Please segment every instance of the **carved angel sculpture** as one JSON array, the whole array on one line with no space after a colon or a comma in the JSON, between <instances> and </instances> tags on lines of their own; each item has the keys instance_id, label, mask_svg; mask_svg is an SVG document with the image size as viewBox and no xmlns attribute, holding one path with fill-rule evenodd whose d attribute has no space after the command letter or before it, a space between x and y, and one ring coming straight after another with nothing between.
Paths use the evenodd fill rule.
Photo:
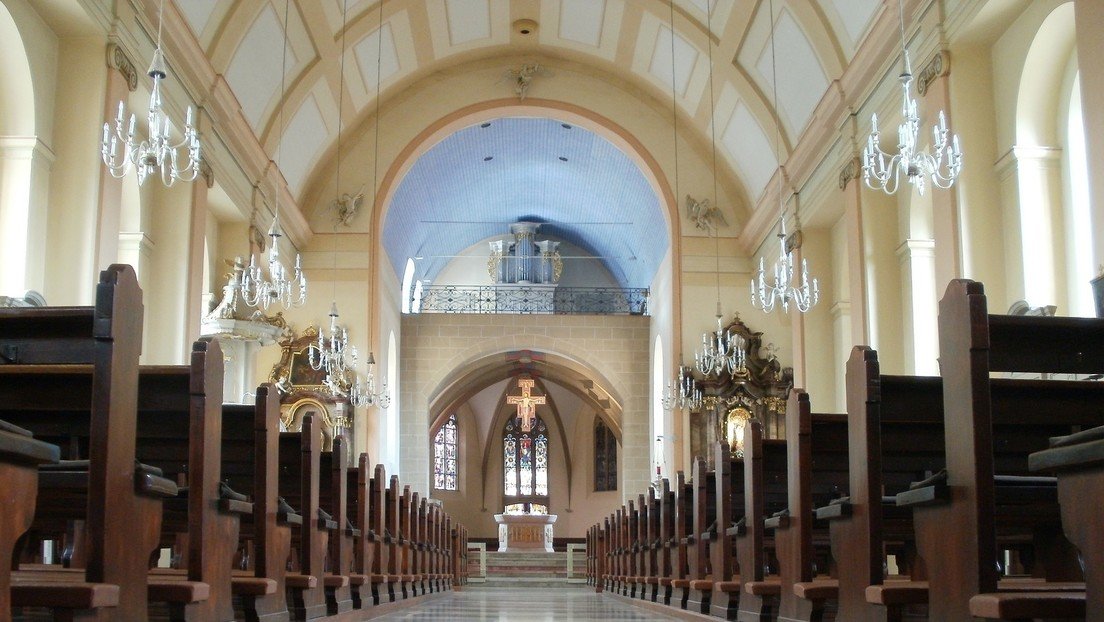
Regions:
<instances>
[{"instance_id":1,"label":"carved angel sculpture","mask_svg":"<svg viewBox=\"0 0 1104 622\"><path fill-rule=\"evenodd\" d=\"M719 207L711 205L709 199L695 200L688 194L686 197L686 213L688 218L693 221L697 228L710 232L718 228L729 226Z\"/></svg>"},{"instance_id":2,"label":"carved angel sculpture","mask_svg":"<svg viewBox=\"0 0 1104 622\"><path fill-rule=\"evenodd\" d=\"M351 194L347 193L334 200L331 206L335 211L339 222L343 225L348 227L359 210L363 202L364 197L363 192L363 187L355 194Z\"/></svg>"},{"instance_id":3,"label":"carved angel sculpture","mask_svg":"<svg viewBox=\"0 0 1104 622\"><path fill-rule=\"evenodd\" d=\"M531 82L536 75L545 76L550 76L553 74L548 69L536 63L524 64L517 68L508 70L502 79L511 81L514 86L514 91L520 100L524 100Z\"/></svg>"}]
</instances>

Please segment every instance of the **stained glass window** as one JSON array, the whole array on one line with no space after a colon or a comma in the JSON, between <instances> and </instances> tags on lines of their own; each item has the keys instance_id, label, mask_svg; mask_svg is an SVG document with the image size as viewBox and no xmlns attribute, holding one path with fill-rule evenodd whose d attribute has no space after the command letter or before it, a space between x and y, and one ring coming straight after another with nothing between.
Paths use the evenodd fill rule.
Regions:
<instances>
[{"instance_id":1,"label":"stained glass window","mask_svg":"<svg viewBox=\"0 0 1104 622\"><path fill-rule=\"evenodd\" d=\"M544 506L546 513L549 493L549 440L547 427L538 415L533 419L530 431L523 430L520 418L512 417L506 422L503 432L504 494L506 506L514 506L520 504L531 512L533 507Z\"/></svg>"},{"instance_id":2,"label":"stained glass window","mask_svg":"<svg viewBox=\"0 0 1104 622\"><path fill-rule=\"evenodd\" d=\"M458 490L458 447L457 424L456 417L453 413L437 432L434 442L434 488L440 490Z\"/></svg>"},{"instance_id":3,"label":"stained glass window","mask_svg":"<svg viewBox=\"0 0 1104 622\"><path fill-rule=\"evenodd\" d=\"M617 490L617 442L612 432L599 417L595 417L594 454L595 491L612 491Z\"/></svg>"}]
</instances>

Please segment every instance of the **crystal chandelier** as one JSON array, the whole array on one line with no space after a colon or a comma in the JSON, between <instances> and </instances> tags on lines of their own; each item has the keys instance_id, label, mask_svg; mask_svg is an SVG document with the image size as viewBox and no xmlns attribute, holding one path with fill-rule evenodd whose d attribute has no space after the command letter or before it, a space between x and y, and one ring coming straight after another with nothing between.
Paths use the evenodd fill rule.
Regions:
<instances>
[{"instance_id":1,"label":"crystal chandelier","mask_svg":"<svg viewBox=\"0 0 1104 622\"><path fill-rule=\"evenodd\" d=\"M279 255L279 239L284 236L279 224L280 191L276 189L274 218L267 234L270 239L268 251L268 273L266 277L251 252L250 263L243 276L241 284L243 301L249 306L266 310L270 305L278 303L286 309L301 306L306 302L308 281L302 271L300 255L296 255L294 267L290 277ZM281 131L281 136L277 154L278 164L282 162L284 118L284 102L286 94L286 67L288 40L287 35L289 0L286 0L284 15L284 39L281 78L281 101L278 126ZM258 192L254 187L254 198Z\"/></svg>"},{"instance_id":2,"label":"crystal chandelier","mask_svg":"<svg viewBox=\"0 0 1104 622\"><path fill-rule=\"evenodd\" d=\"M355 346L348 346L348 330L338 324L339 316L336 303L333 303L329 314L330 322L328 336L324 330L319 330L317 342L308 346L308 362L315 371L326 370L326 376L323 383L335 395L345 395L346 376L350 369L355 370L358 354Z\"/></svg>"},{"instance_id":3,"label":"crystal chandelier","mask_svg":"<svg viewBox=\"0 0 1104 622\"><path fill-rule=\"evenodd\" d=\"M945 189L953 185L962 170L963 158L957 135L950 136L943 110L939 111L938 122L933 128L932 154L918 150L920 123L917 102L909 95L913 77L909 53L906 47L903 0L899 0L900 24L903 58L903 71L899 77L902 88L902 122L898 129L898 154L891 156L881 150L877 114L872 114L872 129L863 152L863 178L868 188L881 190L888 194L896 193L903 173L907 177L907 181L914 186L919 194L923 195L927 177L937 187Z\"/></svg>"},{"instance_id":4,"label":"crystal chandelier","mask_svg":"<svg viewBox=\"0 0 1104 622\"><path fill-rule=\"evenodd\" d=\"M783 311L788 313L791 303L800 313L805 313L819 302L819 287L816 277L810 281L806 258L801 260L800 285L792 285L795 274L793 250L800 248L802 238L795 204L795 230L792 243L786 232L784 203L784 170L780 164L778 170L779 230L777 235L779 246L779 256L773 268L773 282L768 284L763 260L761 256L757 276L751 280L751 304L766 313L771 313L779 304ZM774 22L773 0L770 3L770 15L771 30L770 35L773 100L774 110L778 110L775 29ZM780 122L776 117L775 126L775 153L780 155Z\"/></svg>"},{"instance_id":5,"label":"crystal chandelier","mask_svg":"<svg viewBox=\"0 0 1104 622\"><path fill-rule=\"evenodd\" d=\"M374 367L375 363L374 356L370 352L367 361L367 373L363 378L357 374L356 381L349 394L350 399L354 406L361 407L376 405L386 410L391 404L391 398L387 383L383 382L379 392L375 387Z\"/></svg>"},{"instance_id":6,"label":"crystal chandelier","mask_svg":"<svg viewBox=\"0 0 1104 622\"><path fill-rule=\"evenodd\" d=\"M697 371L706 377L713 376L720 376L726 372L731 375L740 375L746 372L746 355L744 339L740 335L735 335L723 328L722 317L718 307L718 312L716 316L717 327L715 333L702 333L702 348L695 353L695 364Z\"/></svg>"},{"instance_id":7,"label":"crystal chandelier","mask_svg":"<svg viewBox=\"0 0 1104 622\"><path fill-rule=\"evenodd\" d=\"M172 144L170 134L173 126L162 107L161 81L167 77L167 67L161 47L161 27L163 4L162 0L158 18L157 45L147 74L153 81L148 113L148 139L142 140L135 136L136 124L135 115L131 114L128 122L124 122L126 105L120 100L112 132L109 123L104 123L101 146L102 159L112 177L121 178L127 175L132 169L136 169L140 186L151 175L159 174L165 186L170 187L177 181L192 182L199 172L201 159L201 147L194 123L193 109L188 106L182 139L178 143ZM181 163L180 149L186 150L186 159Z\"/></svg>"},{"instance_id":8,"label":"crystal chandelier","mask_svg":"<svg viewBox=\"0 0 1104 622\"><path fill-rule=\"evenodd\" d=\"M772 283L767 282L763 258L760 259L757 277L751 281L751 304L769 314L779 304L784 312L788 312L791 304L801 313L805 313L819 302L819 287L817 278L810 279L806 258L801 260L800 285L792 285L795 269L792 250L787 249L788 244L784 218L780 218L779 231L777 235L779 246L779 256L774 266L774 274Z\"/></svg>"},{"instance_id":9,"label":"crystal chandelier","mask_svg":"<svg viewBox=\"0 0 1104 622\"><path fill-rule=\"evenodd\" d=\"M286 309L296 306L302 306L306 300L308 282L302 270L300 255L296 255L294 267L290 277L279 255L279 240L283 235L279 226L278 212L267 234L270 239L268 251L268 275L266 276L257 264L255 255L251 255L249 265L243 274L241 285L242 300L249 306L266 310L273 304L279 303Z\"/></svg>"},{"instance_id":10,"label":"crystal chandelier","mask_svg":"<svg viewBox=\"0 0 1104 622\"><path fill-rule=\"evenodd\" d=\"M677 381L669 382L663 393L661 400L665 410L684 409L693 411L701 408L703 401L703 395L692 374L691 368L680 364Z\"/></svg>"}]
</instances>

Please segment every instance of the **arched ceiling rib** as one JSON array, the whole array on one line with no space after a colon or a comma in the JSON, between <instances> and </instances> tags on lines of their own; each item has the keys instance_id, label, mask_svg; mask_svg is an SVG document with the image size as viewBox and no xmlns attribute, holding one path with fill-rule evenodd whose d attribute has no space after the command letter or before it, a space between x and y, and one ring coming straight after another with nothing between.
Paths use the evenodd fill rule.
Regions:
<instances>
[{"instance_id":1,"label":"arched ceiling rib","mask_svg":"<svg viewBox=\"0 0 1104 622\"><path fill-rule=\"evenodd\" d=\"M357 117L370 114L375 96L377 49L381 49L380 70L383 88L411 74L425 75L453 63L452 58L483 50L514 54L549 48L585 55L629 81L648 84L669 94L672 73L670 7L661 0L385 0L381 46L378 1L349 0L346 51L347 126ZM776 163L771 158L775 118L783 121L783 145L792 144L807 126L824 91L840 75L884 0L777 0L775 5L780 110L771 110L767 0L712 0L714 95L717 100L716 131L720 153L753 201L759 197ZM283 43L283 1L249 0L231 3L214 0L174 0L218 72L225 74L248 119L270 153L281 140L296 147L285 151L281 166L293 192L300 196L337 135L336 113L342 0L291 0L288 88L284 123L273 119L279 109L280 55ZM695 131L710 135L706 18L707 0L675 0L674 71L678 103L695 123ZM539 28L529 39L512 32L511 23L520 17L537 20Z\"/></svg>"}]
</instances>

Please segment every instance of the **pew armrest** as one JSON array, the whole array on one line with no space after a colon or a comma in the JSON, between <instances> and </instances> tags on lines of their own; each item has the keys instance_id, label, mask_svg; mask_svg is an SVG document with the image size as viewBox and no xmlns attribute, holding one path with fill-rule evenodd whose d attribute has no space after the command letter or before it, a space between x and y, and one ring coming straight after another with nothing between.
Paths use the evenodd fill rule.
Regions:
<instances>
[{"instance_id":1,"label":"pew armrest","mask_svg":"<svg viewBox=\"0 0 1104 622\"><path fill-rule=\"evenodd\" d=\"M13 462L31 465L59 462L60 451L57 446L37 440L28 435L20 434L4 431L0 431L0 459L6 462Z\"/></svg>"},{"instance_id":2,"label":"pew armrest","mask_svg":"<svg viewBox=\"0 0 1104 622\"><path fill-rule=\"evenodd\" d=\"M318 529L329 531L334 531L338 529L338 523L331 519L317 518L317 525Z\"/></svg>"},{"instance_id":3,"label":"pew armrest","mask_svg":"<svg viewBox=\"0 0 1104 622\"><path fill-rule=\"evenodd\" d=\"M277 516L277 522L284 525L293 525L295 526L302 525L302 516L296 513L284 511L277 511L276 518Z\"/></svg>"},{"instance_id":4,"label":"pew armrest","mask_svg":"<svg viewBox=\"0 0 1104 622\"><path fill-rule=\"evenodd\" d=\"M1104 465L1104 438L1081 443L1054 447L1030 454L1029 459L1029 470L1034 471L1058 471L1080 469Z\"/></svg>"},{"instance_id":5,"label":"pew armrest","mask_svg":"<svg viewBox=\"0 0 1104 622\"><path fill-rule=\"evenodd\" d=\"M145 469L136 469L134 473L135 483L135 492L143 496L159 498L167 498L176 497L179 492L179 488L176 483L170 480Z\"/></svg>"},{"instance_id":6,"label":"pew armrest","mask_svg":"<svg viewBox=\"0 0 1104 622\"><path fill-rule=\"evenodd\" d=\"M912 489L897 494L896 499L896 505L899 507L919 507L944 504L949 502L951 498L950 489L946 483L941 482Z\"/></svg>"},{"instance_id":7,"label":"pew armrest","mask_svg":"<svg viewBox=\"0 0 1104 622\"><path fill-rule=\"evenodd\" d=\"M231 499L223 498L219 500L218 510L225 514L251 515L253 512L253 503Z\"/></svg>"},{"instance_id":8,"label":"pew armrest","mask_svg":"<svg viewBox=\"0 0 1104 622\"><path fill-rule=\"evenodd\" d=\"M789 510L783 510L763 520L763 524L766 529L784 529L789 527L790 523Z\"/></svg>"},{"instance_id":9,"label":"pew armrest","mask_svg":"<svg viewBox=\"0 0 1104 622\"><path fill-rule=\"evenodd\" d=\"M850 517L852 514L852 504L848 501L842 501L837 503L833 503L827 506L815 509L815 515L817 519L831 521Z\"/></svg>"}]
</instances>

